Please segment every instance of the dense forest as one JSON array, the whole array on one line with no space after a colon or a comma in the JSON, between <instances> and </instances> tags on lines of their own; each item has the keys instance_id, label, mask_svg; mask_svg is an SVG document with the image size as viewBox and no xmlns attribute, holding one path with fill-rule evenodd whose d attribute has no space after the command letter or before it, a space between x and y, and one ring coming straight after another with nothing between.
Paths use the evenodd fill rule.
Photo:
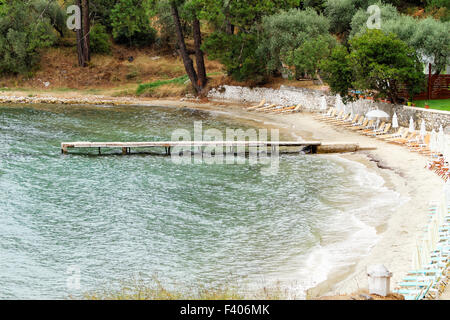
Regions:
<instances>
[{"instance_id":1,"label":"dense forest","mask_svg":"<svg viewBox=\"0 0 450 320\"><path fill-rule=\"evenodd\" d=\"M273 0L33 0L0 0L0 76L30 77L42 67L42 54L54 47L71 47L79 68L89 68L93 56L111 56L116 48L150 48L161 55L174 55L183 62L185 75L180 81L190 80L190 91L197 95L204 95L208 89L209 72L206 61L217 61L229 79L254 85L268 83L272 78L313 79L322 84L326 81L333 93L339 93L345 99L351 99L349 89L376 92L376 97L386 97L397 103L399 92L406 89L411 96L423 90L425 84L424 67L430 65L434 74L444 73L449 62L450 42L450 0Z\"/></svg>"}]
</instances>

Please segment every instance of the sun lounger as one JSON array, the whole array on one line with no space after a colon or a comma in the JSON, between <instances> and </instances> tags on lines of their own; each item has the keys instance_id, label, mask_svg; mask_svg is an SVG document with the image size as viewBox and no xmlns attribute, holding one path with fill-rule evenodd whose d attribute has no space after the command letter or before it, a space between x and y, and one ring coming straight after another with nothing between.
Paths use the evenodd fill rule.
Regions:
<instances>
[{"instance_id":1,"label":"sun lounger","mask_svg":"<svg viewBox=\"0 0 450 320\"><path fill-rule=\"evenodd\" d=\"M390 134L389 134L380 135L376 138L384 140L386 139L395 138L401 137L404 130L407 130L407 128L400 127L398 131L396 133Z\"/></svg>"},{"instance_id":2,"label":"sun lounger","mask_svg":"<svg viewBox=\"0 0 450 320\"><path fill-rule=\"evenodd\" d=\"M344 116L340 119L333 120L328 122L330 124L341 124L345 122L350 120L351 122L351 114L348 114Z\"/></svg>"},{"instance_id":3,"label":"sun lounger","mask_svg":"<svg viewBox=\"0 0 450 320\"><path fill-rule=\"evenodd\" d=\"M291 112L301 112L301 111L303 107L301 104L298 104L296 107L291 110L283 111L280 113Z\"/></svg>"},{"instance_id":4,"label":"sun lounger","mask_svg":"<svg viewBox=\"0 0 450 320\"><path fill-rule=\"evenodd\" d=\"M363 115L361 116L357 115L356 119L357 120L351 123L343 124L344 127L350 127L361 126L363 123L365 119Z\"/></svg>"},{"instance_id":5,"label":"sun lounger","mask_svg":"<svg viewBox=\"0 0 450 320\"><path fill-rule=\"evenodd\" d=\"M270 108L260 109L258 111L269 113L267 112L276 112L281 110L285 108L284 106L277 105L273 105Z\"/></svg>"},{"instance_id":6,"label":"sun lounger","mask_svg":"<svg viewBox=\"0 0 450 320\"><path fill-rule=\"evenodd\" d=\"M385 128L380 131L376 130L373 133L367 134L374 137L378 135L384 135L388 133L391 128L391 124L389 123L384 126L384 127Z\"/></svg>"},{"instance_id":7,"label":"sun lounger","mask_svg":"<svg viewBox=\"0 0 450 320\"><path fill-rule=\"evenodd\" d=\"M367 130L362 130L360 133L364 134L369 133L373 133L377 131L379 129L365 129ZM385 122L382 122L379 127L380 128L384 128L385 124Z\"/></svg>"},{"instance_id":8,"label":"sun lounger","mask_svg":"<svg viewBox=\"0 0 450 320\"><path fill-rule=\"evenodd\" d=\"M372 127L373 127L374 121L375 120L370 120L366 119L361 126L351 127L348 128L351 130L356 131L368 129Z\"/></svg>"},{"instance_id":9,"label":"sun lounger","mask_svg":"<svg viewBox=\"0 0 450 320\"><path fill-rule=\"evenodd\" d=\"M336 120L341 118L343 114L343 111L340 111L336 117L332 116L327 118L321 119L321 121L327 122Z\"/></svg>"},{"instance_id":10,"label":"sun lounger","mask_svg":"<svg viewBox=\"0 0 450 320\"><path fill-rule=\"evenodd\" d=\"M318 120L332 116L333 112L335 112L335 108L331 107L326 113L323 113L319 115L315 116L313 116L314 119L318 119Z\"/></svg>"},{"instance_id":11,"label":"sun lounger","mask_svg":"<svg viewBox=\"0 0 450 320\"><path fill-rule=\"evenodd\" d=\"M353 119L350 118L345 121L344 120L344 124L353 124L357 122L359 118L359 116L357 113L353 118Z\"/></svg>"},{"instance_id":12,"label":"sun lounger","mask_svg":"<svg viewBox=\"0 0 450 320\"><path fill-rule=\"evenodd\" d=\"M412 139L418 134L415 132L411 133L410 134L409 131L405 132L403 136L399 138L387 139L386 141L390 143L401 144L405 144L409 142L410 142L414 141Z\"/></svg>"},{"instance_id":13,"label":"sun lounger","mask_svg":"<svg viewBox=\"0 0 450 320\"><path fill-rule=\"evenodd\" d=\"M299 104L296 106L291 106L282 108L279 110L276 109L271 112L276 113L292 112L299 111L301 107L301 105Z\"/></svg>"},{"instance_id":14,"label":"sun lounger","mask_svg":"<svg viewBox=\"0 0 450 320\"><path fill-rule=\"evenodd\" d=\"M255 109L255 111L262 111L275 108L276 106L275 104L271 104L271 105L258 108L259 109Z\"/></svg>"},{"instance_id":15,"label":"sun lounger","mask_svg":"<svg viewBox=\"0 0 450 320\"><path fill-rule=\"evenodd\" d=\"M430 142L431 136L430 134L427 134L421 143L409 143L407 144L408 148L412 151L416 151L418 152L423 151L427 149L429 150L428 147Z\"/></svg>"},{"instance_id":16,"label":"sun lounger","mask_svg":"<svg viewBox=\"0 0 450 320\"><path fill-rule=\"evenodd\" d=\"M399 138L400 139L393 139L395 140L391 142L402 145L406 145L407 143L411 143L417 141L418 132L412 132L407 138L403 139Z\"/></svg>"},{"instance_id":17,"label":"sun lounger","mask_svg":"<svg viewBox=\"0 0 450 320\"><path fill-rule=\"evenodd\" d=\"M247 108L247 110L252 110L257 109L263 107L266 101L265 99L262 99L260 103L258 105Z\"/></svg>"}]
</instances>

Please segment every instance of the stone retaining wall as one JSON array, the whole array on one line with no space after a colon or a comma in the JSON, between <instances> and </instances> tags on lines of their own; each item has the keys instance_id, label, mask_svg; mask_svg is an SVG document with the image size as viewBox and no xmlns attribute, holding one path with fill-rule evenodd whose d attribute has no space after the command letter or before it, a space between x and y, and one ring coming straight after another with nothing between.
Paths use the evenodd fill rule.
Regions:
<instances>
[{"instance_id":1,"label":"stone retaining wall","mask_svg":"<svg viewBox=\"0 0 450 320\"><path fill-rule=\"evenodd\" d=\"M325 97L328 107L334 106L336 100L336 96L332 96L323 91L304 88L300 88L281 86L280 89L262 88L252 88L226 85L218 88L213 89L208 93L208 97L213 100L221 100L257 104L264 98L267 103L281 105L285 106L301 104L307 111L316 112L320 111L322 97ZM442 125L446 133L450 134L450 112L431 109L420 108L377 102L375 103L371 100L364 99L350 103L345 107L350 111L353 107L353 112L357 114L364 114L373 109L377 108L386 112L392 117L395 111L400 126L408 127L410 116L414 121L418 130L422 119L424 119L428 130L434 129L438 130L440 125Z\"/></svg>"}]
</instances>

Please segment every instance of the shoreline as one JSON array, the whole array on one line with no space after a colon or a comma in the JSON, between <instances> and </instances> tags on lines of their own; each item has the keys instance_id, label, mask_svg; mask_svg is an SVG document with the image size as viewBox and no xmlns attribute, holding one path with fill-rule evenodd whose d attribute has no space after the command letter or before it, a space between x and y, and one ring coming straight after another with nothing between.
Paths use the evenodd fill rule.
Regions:
<instances>
[{"instance_id":1,"label":"shoreline","mask_svg":"<svg viewBox=\"0 0 450 320\"><path fill-rule=\"evenodd\" d=\"M25 97L16 92L9 92L0 96L0 103L28 103L101 104L175 107L180 108L184 107L211 112L225 113L229 116L244 121L255 121L270 127L278 127L283 134L297 135L305 139L327 140L331 142L338 141L350 141L359 143L361 147L375 147L375 150L357 152L338 155L345 159L361 163L370 171L375 172L383 178L387 187L397 192L403 197L409 199L404 203L392 214L386 222L377 228L377 233L380 237L376 244L371 248L369 254L360 258L356 264L344 272L338 271L328 275L328 279L307 291L307 297L313 299L326 295L351 294L367 286L367 279L365 269L368 265L382 263L393 273L392 287L401 279L410 268L412 251L415 245L415 234L426 221L429 202L441 198L443 181L430 171L424 168L426 157L410 152L404 147L390 144L337 127L314 120L311 113L282 114L273 114L250 112L243 109L244 104L214 101L199 101L120 98L75 95L68 98L69 93L62 93L64 97L42 96ZM15 101L2 101L7 97Z\"/></svg>"}]
</instances>

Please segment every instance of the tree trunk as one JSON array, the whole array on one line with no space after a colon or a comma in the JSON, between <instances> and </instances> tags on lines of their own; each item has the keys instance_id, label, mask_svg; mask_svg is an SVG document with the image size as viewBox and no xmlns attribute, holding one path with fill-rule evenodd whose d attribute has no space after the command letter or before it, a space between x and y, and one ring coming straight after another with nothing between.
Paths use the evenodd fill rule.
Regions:
<instances>
[{"instance_id":1,"label":"tree trunk","mask_svg":"<svg viewBox=\"0 0 450 320\"><path fill-rule=\"evenodd\" d=\"M322 80L318 70L315 71L316 76L318 79L320 84L323 85L324 85L324 84L323 80Z\"/></svg>"},{"instance_id":2,"label":"tree trunk","mask_svg":"<svg viewBox=\"0 0 450 320\"><path fill-rule=\"evenodd\" d=\"M194 68L192 59L188 55L183 33L178 11L177 7L174 1L170 1L171 6L172 16L174 21L178 43L180 48L180 52L182 57L184 66L187 74L197 95L200 94L203 88L198 84L198 79L197 74Z\"/></svg>"},{"instance_id":3,"label":"tree trunk","mask_svg":"<svg viewBox=\"0 0 450 320\"><path fill-rule=\"evenodd\" d=\"M226 26L225 31L228 35L232 35L234 34L234 30L235 28L233 24L231 24L231 22L227 20L226 22Z\"/></svg>"},{"instance_id":4,"label":"tree trunk","mask_svg":"<svg viewBox=\"0 0 450 320\"><path fill-rule=\"evenodd\" d=\"M83 24L82 22L83 36L83 45L85 61L89 62L90 60L90 27L89 6L89 0L83 0L82 16Z\"/></svg>"},{"instance_id":5,"label":"tree trunk","mask_svg":"<svg viewBox=\"0 0 450 320\"><path fill-rule=\"evenodd\" d=\"M197 69L199 84L202 88L203 89L207 82L206 67L205 69L204 54L201 48L202 39L201 36L200 23L198 19L196 17L193 22L193 32L195 52Z\"/></svg>"},{"instance_id":6,"label":"tree trunk","mask_svg":"<svg viewBox=\"0 0 450 320\"><path fill-rule=\"evenodd\" d=\"M81 27L80 29L76 29L77 51L78 57L78 62L79 66L84 67L86 66L86 62L84 53L84 49L83 30L83 20L81 17ZM76 4L80 9L82 8L81 4L81 0L76 0Z\"/></svg>"}]
</instances>

